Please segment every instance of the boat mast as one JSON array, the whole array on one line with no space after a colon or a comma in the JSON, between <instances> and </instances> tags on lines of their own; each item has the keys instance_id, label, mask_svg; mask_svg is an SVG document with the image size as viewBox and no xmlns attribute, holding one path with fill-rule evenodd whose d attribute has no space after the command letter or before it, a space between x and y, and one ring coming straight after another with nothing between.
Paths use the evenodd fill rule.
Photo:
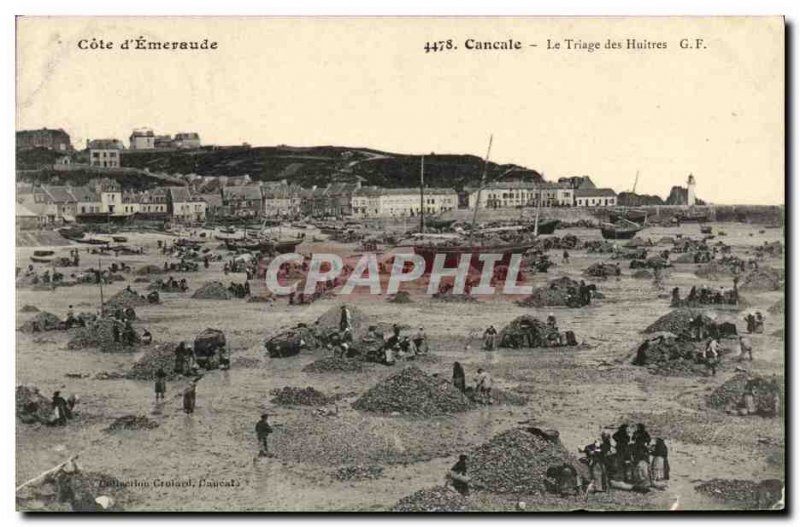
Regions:
<instances>
[{"instance_id":1,"label":"boat mast","mask_svg":"<svg viewBox=\"0 0 800 527\"><path fill-rule=\"evenodd\" d=\"M424 156L425 155L421 156L420 175L420 234L425 232L424 193Z\"/></svg>"},{"instance_id":2,"label":"boat mast","mask_svg":"<svg viewBox=\"0 0 800 527\"><path fill-rule=\"evenodd\" d=\"M488 164L494 135L490 134L489 142L485 159L480 185L477 192L476 198L476 202L473 214L472 222L468 240L471 242L474 235L478 210L480 206L480 199L482 190L484 186L488 168Z\"/></svg>"},{"instance_id":3,"label":"boat mast","mask_svg":"<svg viewBox=\"0 0 800 527\"><path fill-rule=\"evenodd\" d=\"M540 212L542 201L542 189L540 188L538 193L537 208L536 206L534 225L534 236L538 236L538 229L540 216Z\"/></svg>"}]
</instances>

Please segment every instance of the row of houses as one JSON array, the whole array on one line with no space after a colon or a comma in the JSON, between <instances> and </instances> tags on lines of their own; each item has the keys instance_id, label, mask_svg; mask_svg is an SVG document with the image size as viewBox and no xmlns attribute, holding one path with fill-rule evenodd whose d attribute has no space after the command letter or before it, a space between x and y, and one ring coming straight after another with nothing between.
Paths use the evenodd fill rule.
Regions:
<instances>
[{"instance_id":1,"label":"row of houses","mask_svg":"<svg viewBox=\"0 0 800 527\"><path fill-rule=\"evenodd\" d=\"M146 219L171 220L183 223L199 223L207 220L207 203L200 196L191 194L186 187L164 187L142 192L123 192L118 183L109 179L103 179L84 186L34 185L18 185L16 193L18 217L37 218L23 220L27 226L45 227L80 221L123 221L129 218L137 217Z\"/></svg>"},{"instance_id":2,"label":"row of houses","mask_svg":"<svg viewBox=\"0 0 800 527\"><path fill-rule=\"evenodd\" d=\"M612 207L617 205L617 197L613 190L584 185L577 189L571 182L545 183L523 182L497 182L480 189L466 189L465 198L452 188L425 188L422 194L419 188L384 188L373 186L362 186L360 182L336 182L323 187L301 188L286 181L223 186L214 192L200 193L187 186L168 186L140 192L124 192L114 180L104 178L85 186L19 185L17 189L17 201L23 214L37 216L36 226L53 225L75 221L123 221L129 218L157 219L185 223L198 223L221 218L255 218L308 216L317 217L413 217L422 214L435 215L458 209L460 202L472 208L479 200L482 208L514 208L540 205L548 207Z\"/></svg>"},{"instance_id":3,"label":"row of houses","mask_svg":"<svg viewBox=\"0 0 800 527\"><path fill-rule=\"evenodd\" d=\"M613 207L617 205L617 194L610 188L596 188L592 183L586 184L584 179L575 180L571 178L566 178L556 183L548 182L525 182L519 181L497 182L479 189L473 188L466 189L469 207L473 209L478 201L482 208L508 208L533 207L540 204L544 207Z\"/></svg>"},{"instance_id":4,"label":"row of houses","mask_svg":"<svg viewBox=\"0 0 800 527\"><path fill-rule=\"evenodd\" d=\"M129 138L129 146L131 150L181 149L193 149L201 147L201 142L199 134L195 132L183 132L177 133L174 137L170 135L156 135L152 129L148 128L140 128L133 130Z\"/></svg>"}]
</instances>

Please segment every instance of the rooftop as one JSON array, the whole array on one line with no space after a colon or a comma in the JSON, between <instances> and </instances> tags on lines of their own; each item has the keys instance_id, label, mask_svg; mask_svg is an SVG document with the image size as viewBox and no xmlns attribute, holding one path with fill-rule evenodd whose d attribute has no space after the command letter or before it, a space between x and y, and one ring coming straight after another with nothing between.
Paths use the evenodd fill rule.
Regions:
<instances>
[{"instance_id":1,"label":"rooftop","mask_svg":"<svg viewBox=\"0 0 800 527\"><path fill-rule=\"evenodd\" d=\"M609 188L604 188L584 189L580 188L575 190L575 198L598 197L616 197L616 194L614 190Z\"/></svg>"}]
</instances>

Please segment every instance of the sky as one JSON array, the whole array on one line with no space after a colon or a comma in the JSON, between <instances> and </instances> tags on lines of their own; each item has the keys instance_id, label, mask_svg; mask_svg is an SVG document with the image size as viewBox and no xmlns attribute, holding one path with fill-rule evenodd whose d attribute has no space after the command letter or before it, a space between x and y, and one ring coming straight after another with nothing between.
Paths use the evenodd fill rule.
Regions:
<instances>
[{"instance_id":1,"label":"sky","mask_svg":"<svg viewBox=\"0 0 800 527\"><path fill-rule=\"evenodd\" d=\"M116 137L127 141L132 128L149 127L159 134L196 131L206 144L297 145L335 145L369 147L400 153L464 153L485 156L489 135L493 134L492 161L514 163L538 170L548 179L587 174L599 185L628 192L639 172L637 192L666 196L673 185L685 185L688 174L694 174L700 199L723 204L784 204L784 27L782 18L287 18L21 18L17 21L17 129L64 128L77 148L91 138ZM215 51L119 50L121 42L141 37L149 41L204 40L218 42ZM519 41L522 49L507 51L466 50L466 41ZM607 41L626 43L626 38L666 43L667 49L632 50L604 48ZM78 42L93 38L115 43L113 49L81 50ZM600 50L566 49L565 38L600 43ZM457 49L425 53L425 43L450 39ZM680 49L682 38L704 40L698 49ZM562 48L548 49L548 39Z\"/></svg>"}]
</instances>

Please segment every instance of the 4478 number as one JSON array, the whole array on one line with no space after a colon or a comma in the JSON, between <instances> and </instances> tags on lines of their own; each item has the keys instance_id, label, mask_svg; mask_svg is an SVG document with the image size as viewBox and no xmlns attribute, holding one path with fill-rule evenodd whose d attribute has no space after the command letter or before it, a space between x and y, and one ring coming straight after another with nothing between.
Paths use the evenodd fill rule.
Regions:
<instances>
[{"instance_id":1,"label":"4478 number","mask_svg":"<svg viewBox=\"0 0 800 527\"><path fill-rule=\"evenodd\" d=\"M452 39L447 40L433 41L425 42L424 49L426 53L432 52L436 52L449 50L453 50L457 49Z\"/></svg>"}]
</instances>

